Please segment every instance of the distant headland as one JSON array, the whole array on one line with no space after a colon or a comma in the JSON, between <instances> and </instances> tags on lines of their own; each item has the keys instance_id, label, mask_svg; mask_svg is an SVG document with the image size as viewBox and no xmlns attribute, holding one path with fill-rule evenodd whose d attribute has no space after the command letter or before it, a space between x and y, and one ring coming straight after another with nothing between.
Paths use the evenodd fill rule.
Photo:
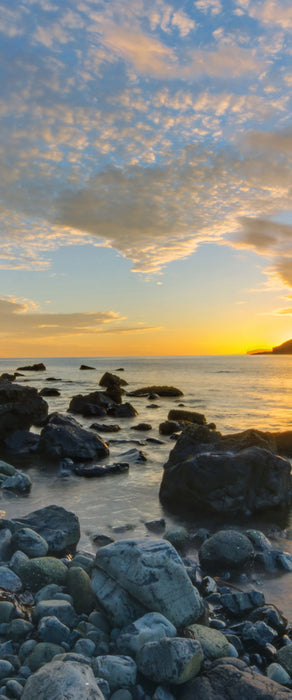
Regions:
<instances>
[{"instance_id":1,"label":"distant headland","mask_svg":"<svg viewBox=\"0 0 292 700\"><path fill-rule=\"evenodd\" d=\"M266 355L275 354L280 355L278 354L287 355L292 354L292 339L291 339L279 345L274 347L273 346L272 350L259 350L261 349L249 351L248 350L247 354L252 355Z\"/></svg>"}]
</instances>

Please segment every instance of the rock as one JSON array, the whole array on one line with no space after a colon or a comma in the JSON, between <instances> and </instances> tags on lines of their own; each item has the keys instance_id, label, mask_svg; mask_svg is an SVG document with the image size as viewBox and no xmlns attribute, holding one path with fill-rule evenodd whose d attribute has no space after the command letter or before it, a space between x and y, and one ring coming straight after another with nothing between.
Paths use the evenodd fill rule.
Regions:
<instances>
[{"instance_id":1,"label":"rock","mask_svg":"<svg viewBox=\"0 0 292 700\"><path fill-rule=\"evenodd\" d=\"M147 613L147 614L133 622L133 623L122 629L116 641L117 648L120 653L135 657L145 643L152 641L157 641L163 638L171 638L177 636L176 628L164 616L159 613Z\"/></svg>"},{"instance_id":2,"label":"rock","mask_svg":"<svg viewBox=\"0 0 292 700\"><path fill-rule=\"evenodd\" d=\"M41 642L36 644L36 645L26 659L26 663L33 672L37 670L51 661L53 657L59 654L62 654L64 650L62 646L46 642ZM52 687L51 690L52 693Z\"/></svg>"},{"instance_id":3,"label":"rock","mask_svg":"<svg viewBox=\"0 0 292 700\"><path fill-rule=\"evenodd\" d=\"M145 396L149 397L149 394L155 394L161 397L168 397L183 396L183 392L175 387L165 386L158 386L154 386L142 387L131 392L127 395L134 396Z\"/></svg>"},{"instance_id":4,"label":"rock","mask_svg":"<svg viewBox=\"0 0 292 700\"><path fill-rule=\"evenodd\" d=\"M76 475L85 477L89 478L94 477L99 477L108 476L114 474L119 474L123 473L128 472L129 468L129 464L126 462L121 462L111 465L102 465L102 466L94 464L79 464L73 467L73 470Z\"/></svg>"},{"instance_id":5,"label":"rock","mask_svg":"<svg viewBox=\"0 0 292 700\"><path fill-rule=\"evenodd\" d=\"M248 668L242 660L233 658L225 659L215 660L206 671L186 685L182 690L179 700L228 700L237 698L241 700L275 700L292 700L292 692L252 669Z\"/></svg>"},{"instance_id":6,"label":"rock","mask_svg":"<svg viewBox=\"0 0 292 700\"><path fill-rule=\"evenodd\" d=\"M167 542L163 540L148 540L127 540L116 542L100 549L96 555L94 566L119 583L119 585L151 612L159 612L176 626L183 626L192 622L196 622L203 612L204 606L197 589L193 587L179 556L173 547Z\"/></svg>"},{"instance_id":7,"label":"rock","mask_svg":"<svg viewBox=\"0 0 292 700\"><path fill-rule=\"evenodd\" d=\"M53 557L46 557L33 558L19 566L19 576L24 586L30 590L37 591L44 586L50 583L55 583L60 585L64 585L67 573L67 568L60 560Z\"/></svg>"},{"instance_id":8,"label":"rock","mask_svg":"<svg viewBox=\"0 0 292 700\"><path fill-rule=\"evenodd\" d=\"M21 429L27 430L33 425L41 425L48 415L48 406L42 397L40 397L36 389L32 387L27 387L6 381L0 383L0 440L7 438L7 433Z\"/></svg>"},{"instance_id":9,"label":"rock","mask_svg":"<svg viewBox=\"0 0 292 700\"><path fill-rule=\"evenodd\" d=\"M65 625L71 628L77 623L78 617L72 605L68 600L58 599L53 599L49 600L42 600L38 602L34 610L33 617L35 621L39 621L43 617L50 617L54 616L59 620Z\"/></svg>"},{"instance_id":10,"label":"rock","mask_svg":"<svg viewBox=\"0 0 292 700\"><path fill-rule=\"evenodd\" d=\"M180 685L195 677L199 673L203 660L203 655L202 648L199 642L193 639L176 637L172 639L163 639L156 641L146 643L140 650L137 655L137 665L140 672L153 681L160 683L170 683L176 685Z\"/></svg>"},{"instance_id":11,"label":"rock","mask_svg":"<svg viewBox=\"0 0 292 700\"><path fill-rule=\"evenodd\" d=\"M17 368L17 371L45 371L46 369L45 365L42 363L36 363L32 365L28 365L21 367Z\"/></svg>"},{"instance_id":12,"label":"rock","mask_svg":"<svg viewBox=\"0 0 292 700\"><path fill-rule=\"evenodd\" d=\"M143 431L147 431L152 430L152 428L151 424L144 422L143 422L131 427L132 430Z\"/></svg>"},{"instance_id":13,"label":"rock","mask_svg":"<svg viewBox=\"0 0 292 700\"><path fill-rule=\"evenodd\" d=\"M290 685L291 683L291 677L283 667L281 664L277 663L272 663L266 668L267 677L276 682L282 685Z\"/></svg>"},{"instance_id":14,"label":"rock","mask_svg":"<svg viewBox=\"0 0 292 700\"><path fill-rule=\"evenodd\" d=\"M260 607L256 607L249 615L249 620L254 622L259 620L263 620L267 625L271 627L278 632L278 635L282 636L287 628L288 624L287 620L278 609L273 605L269 605L267 604Z\"/></svg>"},{"instance_id":15,"label":"rock","mask_svg":"<svg viewBox=\"0 0 292 700\"><path fill-rule=\"evenodd\" d=\"M289 644L286 646L281 647L278 651L278 660L279 662L290 675L291 677L292 673L292 645Z\"/></svg>"},{"instance_id":16,"label":"rock","mask_svg":"<svg viewBox=\"0 0 292 700\"><path fill-rule=\"evenodd\" d=\"M121 430L120 425L116 424L107 425L105 424L94 423L90 425L90 429L96 430L98 432L108 432L112 433L117 432Z\"/></svg>"},{"instance_id":17,"label":"rock","mask_svg":"<svg viewBox=\"0 0 292 700\"><path fill-rule=\"evenodd\" d=\"M125 386L129 383L128 382L120 377L109 372L105 372L101 378L99 382L99 386L109 387L113 385L121 386Z\"/></svg>"},{"instance_id":18,"label":"rock","mask_svg":"<svg viewBox=\"0 0 292 700\"><path fill-rule=\"evenodd\" d=\"M38 557L43 557L47 555L48 549L48 544L44 538L40 535L30 528L21 528L16 531L12 537L12 544L15 550L19 550L25 553L29 558Z\"/></svg>"},{"instance_id":19,"label":"rock","mask_svg":"<svg viewBox=\"0 0 292 700\"><path fill-rule=\"evenodd\" d=\"M79 369L82 370L95 370L95 368L87 365L85 364L81 364Z\"/></svg>"},{"instance_id":20,"label":"rock","mask_svg":"<svg viewBox=\"0 0 292 700\"><path fill-rule=\"evenodd\" d=\"M271 433L276 443L276 450L279 454L287 456L292 456L292 430L288 431Z\"/></svg>"},{"instance_id":21,"label":"rock","mask_svg":"<svg viewBox=\"0 0 292 700\"><path fill-rule=\"evenodd\" d=\"M61 395L59 390L55 388L50 388L46 387L42 389L39 391L40 396L56 397Z\"/></svg>"},{"instance_id":22,"label":"rock","mask_svg":"<svg viewBox=\"0 0 292 700\"><path fill-rule=\"evenodd\" d=\"M261 592L255 591L239 592L232 592L221 595L221 603L224 609L232 616L239 617L243 617L251 613L254 609L264 605L264 596Z\"/></svg>"},{"instance_id":23,"label":"rock","mask_svg":"<svg viewBox=\"0 0 292 700\"><path fill-rule=\"evenodd\" d=\"M6 632L6 636L11 640L15 642L19 642L23 641L29 634L33 632L34 628L33 624L27 620L21 619L13 619L8 625Z\"/></svg>"},{"instance_id":24,"label":"rock","mask_svg":"<svg viewBox=\"0 0 292 700\"><path fill-rule=\"evenodd\" d=\"M5 561L9 561L10 558L12 554L13 549L12 548L12 536L11 531L7 528L2 529L4 530L0 530L0 561L4 562Z\"/></svg>"},{"instance_id":25,"label":"rock","mask_svg":"<svg viewBox=\"0 0 292 700\"><path fill-rule=\"evenodd\" d=\"M134 463L137 462L146 462L147 458L143 451L133 448L121 454L120 457L121 459L126 460L126 462Z\"/></svg>"},{"instance_id":26,"label":"rock","mask_svg":"<svg viewBox=\"0 0 292 700\"><path fill-rule=\"evenodd\" d=\"M253 529L250 529L245 531L245 535L249 538L253 545L256 550L263 551L269 551L272 549L272 545L269 539L261 532L257 530Z\"/></svg>"},{"instance_id":27,"label":"rock","mask_svg":"<svg viewBox=\"0 0 292 700\"><path fill-rule=\"evenodd\" d=\"M179 409L171 409L168 414L168 420L173 421L191 422L200 425L206 425L206 417L202 414L197 412Z\"/></svg>"},{"instance_id":28,"label":"rock","mask_svg":"<svg viewBox=\"0 0 292 700\"><path fill-rule=\"evenodd\" d=\"M62 660L56 660L48 663L31 676L27 681L25 685L22 700L48 700L68 698L68 700L91 700L104 700L104 696L99 689L90 666L85 663L79 662L73 660L65 662Z\"/></svg>"},{"instance_id":29,"label":"rock","mask_svg":"<svg viewBox=\"0 0 292 700\"><path fill-rule=\"evenodd\" d=\"M39 450L54 458L61 458L68 457L75 461L82 461L96 459L101 459L109 455L109 449L105 442L99 437L81 427L73 418L64 417L59 414L52 414L46 426L42 429Z\"/></svg>"},{"instance_id":30,"label":"rock","mask_svg":"<svg viewBox=\"0 0 292 700\"><path fill-rule=\"evenodd\" d=\"M15 431L8 433L7 437L3 441L6 449L14 454L29 454L37 451L39 444L40 436L27 430L15 430Z\"/></svg>"},{"instance_id":31,"label":"rock","mask_svg":"<svg viewBox=\"0 0 292 700\"><path fill-rule=\"evenodd\" d=\"M252 544L246 536L235 530L221 530L213 535L202 543L199 552L199 559L201 567L208 573L219 573L227 571L241 571L248 568L252 565L254 558L254 549Z\"/></svg>"},{"instance_id":32,"label":"rock","mask_svg":"<svg viewBox=\"0 0 292 700\"><path fill-rule=\"evenodd\" d=\"M86 395L76 395L72 398L68 409L70 412L79 413L83 415L94 415L94 412L92 413L95 409L102 409L101 415L105 415L108 409L114 405L113 401L105 392L95 391L97 392L92 392Z\"/></svg>"},{"instance_id":33,"label":"rock","mask_svg":"<svg viewBox=\"0 0 292 700\"><path fill-rule=\"evenodd\" d=\"M203 651L204 657L210 660L214 660L221 657L229 656L229 642L223 633L217 630L210 628L204 625L194 624L186 628L187 633L193 638L200 642Z\"/></svg>"},{"instance_id":34,"label":"rock","mask_svg":"<svg viewBox=\"0 0 292 700\"><path fill-rule=\"evenodd\" d=\"M109 620L114 627L122 628L131 622L142 616L146 613L146 608L115 581L111 577L106 575L101 569L94 567L92 572L91 583L92 589L97 599L99 604L106 613Z\"/></svg>"},{"instance_id":35,"label":"rock","mask_svg":"<svg viewBox=\"0 0 292 700\"><path fill-rule=\"evenodd\" d=\"M18 494L25 494L30 492L32 486L32 482L31 478L27 475L20 471L16 470L14 475L5 478L1 483L1 488L12 492Z\"/></svg>"},{"instance_id":36,"label":"rock","mask_svg":"<svg viewBox=\"0 0 292 700\"><path fill-rule=\"evenodd\" d=\"M105 655L94 657L92 662L93 671L95 676L103 678L108 681L111 691L113 691L119 688L127 688L135 685L136 682L137 668L136 664L131 657L127 656L111 655L113 656Z\"/></svg>"},{"instance_id":37,"label":"rock","mask_svg":"<svg viewBox=\"0 0 292 700\"><path fill-rule=\"evenodd\" d=\"M65 552L73 550L76 546L80 538L80 527L78 517L72 512L68 511L60 506L54 505L50 505L32 512L22 518L18 518L17 522L23 527L29 527L39 534L48 542L50 554L62 555Z\"/></svg>"},{"instance_id":38,"label":"rock","mask_svg":"<svg viewBox=\"0 0 292 700\"><path fill-rule=\"evenodd\" d=\"M159 520L156 520L145 522L145 527L150 531L161 535L165 530L166 523L164 518L160 518Z\"/></svg>"},{"instance_id":39,"label":"rock","mask_svg":"<svg viewBox=\"0 0 292 700\"><path fill-rule=\"evenodd\" d=\"M185 550L190 543L189 535L187 529L181 526L176 527L167 529L164 534L163 538L170 542L177 550Z\"/></svg>"},{"instance_id":40,"label":"rock","mask_svg":"<svg viewBox=\"0 0 292 700\"><path fill-rule=\"evenodd\" d=\"M268 450L258 447L254 447L234 453L207 452L198 454L182 462L174 463L178 455L173 450L164 468L164 472L160 488L160 500L167 506L183 507L198 510L198 508L222 514L245 515L271 508L288 505L291 497L291 484L290 465L289 461L275 455Z\"/></svg>"},{"instance_id":41,"label":"rock","mask_svg":"<svg viewBox=\"0 0 292 700\"><path fill-rule=\"evenodd\" d=\"M91 581L89 576L83 568L75 566L68 569L67 578L67 586L69 594L72 596L75 610L79 614L84 613L88 615L94 609L94 598L91 586Z\"/></svg>"},{"instance_id":42,"label":"rock","mask_svg":"<svg viewBox=\"0 0 292 700\"><path fill-rule=\"evenodd\" d=\"M52 643L55 644L61 644L64 642L68 643L69 641L71 632L69 627L61 622L56 616L47 616L40 619L37 630L37 637L39 641Z\"/></svg>"},{"instance_id":43,"label":"rock","mask_svg":"<svg viewBox=\"0 0 292 700\"><path fill-rule=\"evenodd\" d=\"M0 566L0 588L4 588L13 593L19 593L22 589L22 581L20 577L16 574L7 566Z\"/></svg>"},{"instance_id":44,"label":"rock","mask_svg":"<svg viewBox=\"0 0 292 700\"><path fill-rule=\"evenodd\" d=\"M166 436L171 435L176 432L181 430L182 427L179 422L167 420L159 424L159 433Z\"/></svg>"},{"instance_id":45,"label":"rock","mask_svg":"<svg viewBox=\"0 0 292 700\"><path fill-rule=\"evenodd\" d=\"M14 669L12 665L9 661L2 659L0 659L0 680L4 679L5 677L10 675L13 673Z\"/></svg>"},{"instance_id":46,"label":"rock","mask_svg":"<svg viewBox=\"0 0 292 700\"><path fill-rule=\"evenodd\" d=\"M130 418L135 417L139 414L136 410L130 403L126 402L125 404L119 405L114 406L108 409L108 415L109 415L116 418Z\"/></svg>"}]
</instances>

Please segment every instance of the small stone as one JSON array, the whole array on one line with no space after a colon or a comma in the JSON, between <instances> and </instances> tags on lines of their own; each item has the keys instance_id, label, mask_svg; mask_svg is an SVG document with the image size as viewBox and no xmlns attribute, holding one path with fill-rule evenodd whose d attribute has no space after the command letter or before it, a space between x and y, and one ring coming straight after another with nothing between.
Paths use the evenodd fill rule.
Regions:
<instances>
[{"instance_id":1,"label":"small stone","mask_svg":"<svg viewBox=\"0 0 292 700\"><path fill-rule=\"evenodd\" d=\"M81 654L88 657L92 657L94 655L95 649L95 644L91 639L85 638L87 639L79 639L76 643L74 647L73 651L79 654Z\"/></svg>"},{"instance_id":2,"label":"small stone","mask_svg":"<svg viewBox=\"0 0 292 700\"><path fill-rule=\"evenodd\" d=\"M71 628L77 623L78 617L74 609L70 603L66 600L52 599L54 600L45 600L38 603L35 608L34 613L34 618L38 620L43 617L54 616L58 618L63 624Z\"/></svg>"},{"instance_id":3,"label":"small stone","mask_svg":"<svg viewBox=\"0 0 292 700\"><path fill-rule=\"evenodd\" d=\"M128 656L108 655L93 657L92 664L94 676L103 678L108 681L111 691L121 688L134 686L136 682L137 667L136 664L132 658Z\"/></svg>"},{"instance_id":4,"label":"small stone","mask_svg":"<svg viewBox=\"0 0 292 700\"><path fill-rule=\"evenodd\" d=\"M6 677L13 674L14 670L14 668L12 664L8 661L3 659L0 659L0 680L1 680Z\"/></svg>"},{"instance_id":5,"label":"small stone","mask_svg":"<svg viewBox=\"0 0 292 700\"><path fill-rule=\"evenodd\" d=\"M22 641L26 637L31 633L35 626L30 622L26 620L22 619L13 619L9 624L7 628L7 636L12 640L18 642Z\"/></svg>"},{"instance_id":6,"label":"small stone","mask_svg":"<svg viewBox=\"0 0 292 700\"><path fill-rule=\"evenodd\" d=\"M44 538L30 528L21 528L15 532L12 538L12 543L15 549L24 552L29 558L33 558L46 556L48 549L48 544Z\"/></svg>"},{"instance_id":7,"label":"small stone","mask_svg":"<svg viewBox=\"0 0 292 700\"><path fill-rule=\"evenodd\" d=\"M91 587L91 581L89 576L83 568L75 566L68 570L67 577L67 585L69 593L72 595L75 611L79 614L83 613L90 614L94 606L94 598Z\"/></svg>"},{"instance_id":8,"label":"small stone","mask_svg":"<svg viewBox=\"0 0 292 700\"><path fill-rule=\"evenodd\" d=\"M13 679L6 681L6 688L8 693L11 698L20 698L23 692L23 686L17 681Z\"/></svg>"},{"instance_id":9,"label":"small stone","mask_svg":"<svg viewBox=\"0 0 292 700\"><path fill-rule=\"evenodd\" d=\"M266 671L268 678L269 678L282 685L287 685L291 683L291 677L283 667L281 664L277 663L272 663L267 667Z\"/></svg>"},{"instance_id":10,"label":"small stone","mask_svg":"<svg viewBox=\"0 0 292 700\"><path fill-rule=\"evenodd\" d=\"M39 622L37 630L37 635L39 640L45 642L49 642L55 644L61 644L64 642L68 642L70 637L70 630L68 626L64 624L55 616L49 616L47 617L42 617Z\"/></svg>"},{"instance_id":11,"label":"small stone","mask_svg":"<svg viewBox=\"0 0 292 700\"><path fill-rule=\"evenodd\" d=\"M42 642L36 644L36 645L30 654L26 657L26 663L32 671L36 671L38 669L42 666L48 663L58 654L62 654L64 650L63 650L62 646L50 643Z\"/></svg>"},{"instance_id":12,"label":"small stone","mask_svg":"<svg viewBox=\"0 0 292 700\"><path fill-rule=\"evenodd\" d=\"M51 583L56 583L60 585L64 585L67 574L67 568L60 560L54 557L47 556L32 559L26 562L20 567L19 574L24 586L33 591L37 591L45 585Z\"/></svg>"},{"instance_id":13,"label":"small stone","mask_svg":"<svg viewBox=\"0 0 292 700\"><path fill-rule=\"evenodd\" d=\"M291 677L292 675L292 643L291 645L287 645L282 647L278 650L278 660L279 662L290 675Z\"/></svg>"},{"instance_id":14,"label":"small stone","mask_svg":"<svg viewBox=\"0 0 292 700\"><path fill-rule=\"evenodd\" d=\"M161 683L168 682L175 685L179 685L188 681L199 673L204 658L202 648L200 643L193 639L176 637L172 639L164 639L147 643L143 646L137 655L137 665L140 672L148 678L156 682Z\"/></svg>"},{"instance_id":15,"label":"small stone","mask_svg":"<svg viewBox=\"0 0 292 700\"><path fill-rule=\"evenodd\" d=\"M111 696L111 700L132 700L132 695L129 690L128 690L124 688L122 689L116 690Z\"/></svg>"},{"instance_id":16,"label":"small stone","mask_svg":"<svg viewBox=\"0 0 292 700\"><path fill-rule=\"evenodd\" d=\"M205 657L208 659L214 660L229 655L229 650L230 644L223 633L217 630L200 624L194 624L187 627L186 629L191 633L192 637L200 643Z\"/></svg>"},{"instance_id":17,"label":"small stone","mask_svg":"<svg viewBox=\"0 0 292 700\"><path fill-rule=\"evenodd\" d=\"M158 639L175 637L177 633L173 624L165 617L158 613L148 613L128 626L123 629L116 640L117 649L123 654L128 654L135 657L135 656L146 642L155 641L160 640Z\"/></svg>"},{"instance_id":18,"label":"small stone","mask_svg":"<svg viewBox=\"0 0 292 700\"><path fill-rule=\"evenodd\" d=\"M0 587L8 590L13 593L19 593L22 589L22 582L18 575L14 573L11 569L6 566L0 566Z\"/></svg>"}]
</instances>

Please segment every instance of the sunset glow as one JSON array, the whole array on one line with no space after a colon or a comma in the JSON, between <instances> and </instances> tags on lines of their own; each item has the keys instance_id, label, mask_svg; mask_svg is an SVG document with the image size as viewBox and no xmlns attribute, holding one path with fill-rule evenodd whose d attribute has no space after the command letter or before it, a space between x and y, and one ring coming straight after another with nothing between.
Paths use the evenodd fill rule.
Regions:
<instances>
[{"instance_id":1,"label":"sunset glow","mask_svg":"<svg viewBox=\"0 0 292 700\"><path fill-rule=\"evenodd\" d=\"M169 4L161 0L63 0L62 4L49 0L4 1L0 6L1 55L3 82L0 103L1 135L1 270L0 309L1 357L128 355L175 355L244 353L253 348L270 348L292 337L292 210L291 46L292 20L290 0L191 0Z\"/></svg>"}]
</instances>

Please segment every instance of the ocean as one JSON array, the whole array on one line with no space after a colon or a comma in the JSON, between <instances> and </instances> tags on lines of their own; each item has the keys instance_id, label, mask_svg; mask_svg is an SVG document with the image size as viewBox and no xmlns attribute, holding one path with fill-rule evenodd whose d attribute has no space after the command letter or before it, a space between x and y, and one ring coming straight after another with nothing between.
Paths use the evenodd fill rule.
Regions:
<instances>
[{"instance_id":1,"label":"ocean","mask_svg":"<svg viewBox=\"0 0 292 700\"><path fill-rule=\"evenodd\" d=\"M116 537L149 537L144 521L165 517L168 527L183 524L192 529L201 526L217 529L221 525L208 516L204 519L193 516L191 520L165 511L158 498L163 466L174 444L173 439L159 436L159 424L167 419L168 411L182 403L185 408L205 414L207 422L213 422L222 433L230 433L252 428L263 430L279 431L292 429L291 399L292 395L292 356L247 355L226 356L126 357L46 358L18 358L0 359L0 372L14 372L18 367L42 361L46 367L46 372L24 372L16 381L38 388L55 387L60 391L60 397L48 397L49 411L66 412L72 397L77 394L86 394L99 388L98 383L105 370L115 373L128 382L127 390L131 391L142 386L165 385L178 387L185 394L180 398L160 398L153 402L141 397L125 397L123 401L130 401L139 413L136 419L92 419L74 415L86 428L93 422L119 423L121 430L117 433L103 433L101 437L109 443L110 455L103 463L126 461L122 454L133 447L143 451L148 461L131 465L128 473L101 478L88 479L72 475L63 477L59 470L43 460L40 465L33 464L33 459L10 460L16 467L26 469L34 482L29 496L17 497L1 494L1 510L11 519L50 504L61 505L79 516L82 532L80 548L96 551L92 538L96 534L104 534ZM264 591L267 601L277 604L292 622L291 572L283 575L256 575L253 585ZM280 533L280 528L292 528L292 508L291 515L283 521L283 514L275 512L272 522L262 518L250 519L240 527L257 527L267 533ZM147 433L132 431L131 427L139 422L150 422L153 429ZM292 539L280 539L276 546L292 553ZM150 436L164 440L162 445L147 443L146 438ZM80 370L81 363L93 367L92 371ZM117 535L113 528L125 528L123 534ZM46 382L47 377L54 377L56 381ZM155 409L149 407L152 402L159 406ZM129 440L143 443L138 446Z\"/></svg>"}]
</instances>

